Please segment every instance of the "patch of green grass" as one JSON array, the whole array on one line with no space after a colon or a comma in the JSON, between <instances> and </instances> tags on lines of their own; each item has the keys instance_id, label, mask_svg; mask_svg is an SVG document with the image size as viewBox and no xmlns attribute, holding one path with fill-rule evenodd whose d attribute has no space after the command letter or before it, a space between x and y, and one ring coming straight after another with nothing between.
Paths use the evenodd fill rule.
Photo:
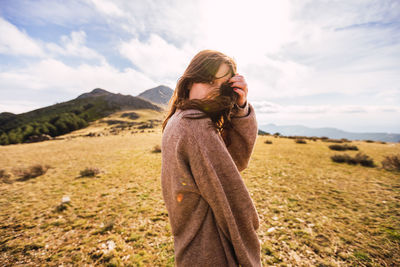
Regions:
<instances>
[{"instance_id":1,"label":"patch of green grass","mask_svg":"<svg viewBox=\"0 0 400 267\"><path fill-rule=\"evenodd\" d=\"M368 253L365 252L360 250L357 250L353 252L353 256L357 259L361 261L370 262L371 260L368 254Z\"/></svg>"}]
</instances>

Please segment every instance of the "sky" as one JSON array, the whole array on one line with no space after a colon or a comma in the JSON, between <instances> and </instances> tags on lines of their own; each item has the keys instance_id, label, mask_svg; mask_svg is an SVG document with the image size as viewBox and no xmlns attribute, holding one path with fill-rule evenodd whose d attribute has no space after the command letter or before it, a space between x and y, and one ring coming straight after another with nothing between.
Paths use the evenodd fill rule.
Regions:
<instances>
[{"instance_id":1,"label":"sky","mask_svg":"<svg viewBox=\"0 0 400 267\"><path fill-rule=\"evenodd\" d=\"M281 125L302 125L310 127L333 127L352 132L379 132L400 133L400 1L378 0L281 0L247 1L226 0L161 0L157 1L119 0L29 0L0 0L0 112L12 112L18 114L73 99L96 88L102 88L114 93L135 95L162 84L174 89L177 81L195 54L204 49L218 50L234 58L238 66L238 73L243 75L248 85L248 101L254 106L259 126L270 123Z\"/></svg>"}]
</instances>

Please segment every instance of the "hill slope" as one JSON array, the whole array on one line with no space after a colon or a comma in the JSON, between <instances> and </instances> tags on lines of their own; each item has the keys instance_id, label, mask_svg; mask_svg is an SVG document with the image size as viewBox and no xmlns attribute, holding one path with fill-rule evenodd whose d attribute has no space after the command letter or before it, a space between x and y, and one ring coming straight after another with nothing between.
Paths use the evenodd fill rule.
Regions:
<instances>
[{"instance_id":1,"label":"hill slope","mask_svg":"<svg viewBox=\"0 0 400 267\"><path fill-rule=\"evenodd\" d=\"M103 89L96 88L90 92L83 94L72 100L60 103L21 114L3 113L0 119L0 145L28 142L31 136L44 134L52 136L56 136L70 132L87 126L89 122L102 118L120 110L150 109L157 111L162 111L160 107L141 98L128 95L117 94L111 93Z\"/></svg>"}]
</instances>

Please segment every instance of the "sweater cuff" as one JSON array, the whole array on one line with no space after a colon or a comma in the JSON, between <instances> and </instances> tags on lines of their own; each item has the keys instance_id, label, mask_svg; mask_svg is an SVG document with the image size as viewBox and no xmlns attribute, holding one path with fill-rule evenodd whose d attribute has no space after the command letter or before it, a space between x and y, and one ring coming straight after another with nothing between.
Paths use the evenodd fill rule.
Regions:
<instances>
[{"instance_id":1,"label":"sweater cuff","mask_svg":"<svg viewBox=\"0 0 400 267\"><path fill-rule=\"evenodd\" d=\"M242 117L244 117L248 115L249 111L249 104L247 100L246 101L243 107L241 107L237 104L235 104L236 108L237 111L234 114L233 118Z\"/></svg>"}]
</instances>

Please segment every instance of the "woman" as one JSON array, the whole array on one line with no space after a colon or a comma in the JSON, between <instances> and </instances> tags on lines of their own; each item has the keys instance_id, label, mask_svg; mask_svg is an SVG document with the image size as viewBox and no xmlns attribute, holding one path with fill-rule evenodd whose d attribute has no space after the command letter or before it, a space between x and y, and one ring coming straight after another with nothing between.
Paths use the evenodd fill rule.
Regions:
<instances>
[{"instance_id":1,"label":"woman","mask_svg":"<svg viewBox=\"0 0 400 267\"><path fill-rule=\"evenodd\" d=\"M217 51L205 50L200 52L194 57L178 82L170 103L169 113L163 124L161 185L174 239L175 259L176 266L261 266L260 257L260 244L256 231L259 226L259 218L253 202L239 172L247 167L256 139L258 129L254 109L247 101L247 85L242 75L236 74L236 65L233 59ZM234 90L229 96L222 96L222 89L227 84Z\"/></svg>"}]
</instances>

